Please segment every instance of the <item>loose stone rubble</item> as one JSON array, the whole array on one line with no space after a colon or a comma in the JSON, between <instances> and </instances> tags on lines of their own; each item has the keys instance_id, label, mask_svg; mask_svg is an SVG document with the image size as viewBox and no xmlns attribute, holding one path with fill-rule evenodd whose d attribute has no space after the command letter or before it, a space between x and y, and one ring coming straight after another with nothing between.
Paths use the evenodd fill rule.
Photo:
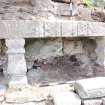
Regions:
<instances>
[{"instance_id":1,"label":"loose stone rubble","mask_svg":"<svg viewBox=\"0 0 105 105\"><path fill-rule=\"evenodd\" d=\"M1 93L0 98L1 100L0 100L1 104L0 105L66 105L64 104L69 105L105 105L105 98L104 100L105 95L103 95L104 91L103 91L102 90L98 84L96 85L95 85L97 88L97 92L95 88L91 90L91 93L89 93L90 91L84 92L87 94L92 94L88 96L88 98L84 98L86 99L80 97L80 93L77 93L77 88L80 89L80 86L73 89L72 87L71 89L72 84L62 84L60 85L55 85L44 87L35 87L29 86L26 88L20 88L16 89L10 88L6 90L6 88L5 86L1 86L0 95ZM104 81L105 78L103 77L97 77L95 78L85 79L86 81L90 81L89 80L93 82L94 79L94 83L91 84L91 88L92 86L94 87L95 81L100 81L100 80ZM100 91L102 91L101 93L98 94L98 97L94 96ZM85 80L80 80L76 82L81 83L79 82L82 81L82 82ZM81 88L80 92L81 91L82 92L84 91L83 89L85 88ZM76 85L77 87L77 83L74 83L74 87ZM105 89L104 86L103 88ZM92 98L91 96L92 95Z\"/></svg>"}]
</instances>

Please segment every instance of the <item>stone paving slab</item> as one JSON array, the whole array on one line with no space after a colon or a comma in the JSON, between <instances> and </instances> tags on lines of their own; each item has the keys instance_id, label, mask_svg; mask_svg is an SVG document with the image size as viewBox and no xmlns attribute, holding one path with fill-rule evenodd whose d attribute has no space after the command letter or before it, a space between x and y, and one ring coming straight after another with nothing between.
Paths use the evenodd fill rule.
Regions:
<instances>
[{"instance_id":1,"label":"stone paving slab","mask_svg":"<svg viewBox=\"0 0 105 105\"><path fill-rule=\"evenodd\" d=\"M99 22L80 21L66 20L65 21L59 20L50 21L46 20L42 21L38 20L1 20L0 23L0 39L9 38L37 38L42 37L40 38L51 37L72 37L89 36L104 36L105 30L105 23Z\"/></svg>"},{"instance_id":2,"label":"stone paving slab","mask_svg":"<svg viewBox=\"0 0 105 105\"><path fill-rule=\"evenodd\" d=\"M84 79L76 81L75 88L76 91L82 99L87 99L101 97L105 96L105 77L96 77L94 78Z\"/></svg>"},{"instance_id":3,"label":"stone paving slab","mask_svg":"<svg viewBox=\"0 0 105 105\"><path fill-rule=\"evenodd\" d=\"M20 89L16 89L10 88L8 89L5 95L6 102L9 103L15 103L20 104L32 102L41 102L45 101L45 97L43 95L39 90L38 88L33 88L29 86L26 88Z\"/></svg>"},{"instance_id":4,"label":"stone paving slab","mask_svg":"<svg viewBox=\"0 0 105 105\"><path fill-rule=\"evenodd\" d=\"M64 92L57 92L54 94L52 96L54 100L54 104L57 105L81 105L81 100L78 95L77 95L73 92L66 91Z\"/></svg>"}]
</instances>

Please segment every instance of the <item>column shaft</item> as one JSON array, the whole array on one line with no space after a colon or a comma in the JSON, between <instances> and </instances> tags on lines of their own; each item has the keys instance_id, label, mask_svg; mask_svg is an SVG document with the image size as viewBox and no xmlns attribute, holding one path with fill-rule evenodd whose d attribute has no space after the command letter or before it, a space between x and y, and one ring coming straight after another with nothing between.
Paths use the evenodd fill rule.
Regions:
<instances>
[{"instance_id":1,"label":"column shaft","mask_svg":"<svg viewBox=\"0 0 105 105\"><path fill-rule=\"evenodd\" d=\"M25 40L23 39L6 39L6 45L8 49L7 51L8 59L8 64L7 71L9 78L9 87L14 88L18 88L23 87L27 85L27 80L26 73L27 71L25 58L24 53L25 55L25 48L24 50Z\"/></svg>"}]
</instances>

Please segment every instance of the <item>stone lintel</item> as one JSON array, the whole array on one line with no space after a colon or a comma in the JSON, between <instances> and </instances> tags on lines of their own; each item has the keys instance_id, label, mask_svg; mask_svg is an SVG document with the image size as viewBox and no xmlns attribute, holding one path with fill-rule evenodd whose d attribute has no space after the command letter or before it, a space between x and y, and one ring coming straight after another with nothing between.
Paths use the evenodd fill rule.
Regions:
<instances>
[{"instance_id":1,"label":"stone lintel","mask_svg":"<svg viewBox=\"0 0 105 105\"><path fill-rule=\"evenodd\" d=\"M57 20L51 21L46 20L42 21L38 20L1 20L0 23L0 39L17 38L37 38L42 37L40 38L53 37L79 37L86 36L84 37L89 36L105 36L105 23L99 22L80 21L68 20Z\"/></svg>"}]
</instances>

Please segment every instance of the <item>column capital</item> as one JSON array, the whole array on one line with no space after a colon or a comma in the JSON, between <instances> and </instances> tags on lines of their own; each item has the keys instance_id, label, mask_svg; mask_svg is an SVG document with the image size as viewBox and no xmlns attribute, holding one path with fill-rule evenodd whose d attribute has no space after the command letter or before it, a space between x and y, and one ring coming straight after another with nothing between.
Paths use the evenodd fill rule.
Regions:
<instances>
[{"instance_id":1,"label":"column capital","mask_svg":"<svg viewBox=\"0 0 105 105\"><path fill-rule=\"evenodd\" d=\"M25 53L24 44L25 46L25 39L6 39L6 45L8 48L7 53L11 54L20 53Z\"/></svg>"}]
</instances>

